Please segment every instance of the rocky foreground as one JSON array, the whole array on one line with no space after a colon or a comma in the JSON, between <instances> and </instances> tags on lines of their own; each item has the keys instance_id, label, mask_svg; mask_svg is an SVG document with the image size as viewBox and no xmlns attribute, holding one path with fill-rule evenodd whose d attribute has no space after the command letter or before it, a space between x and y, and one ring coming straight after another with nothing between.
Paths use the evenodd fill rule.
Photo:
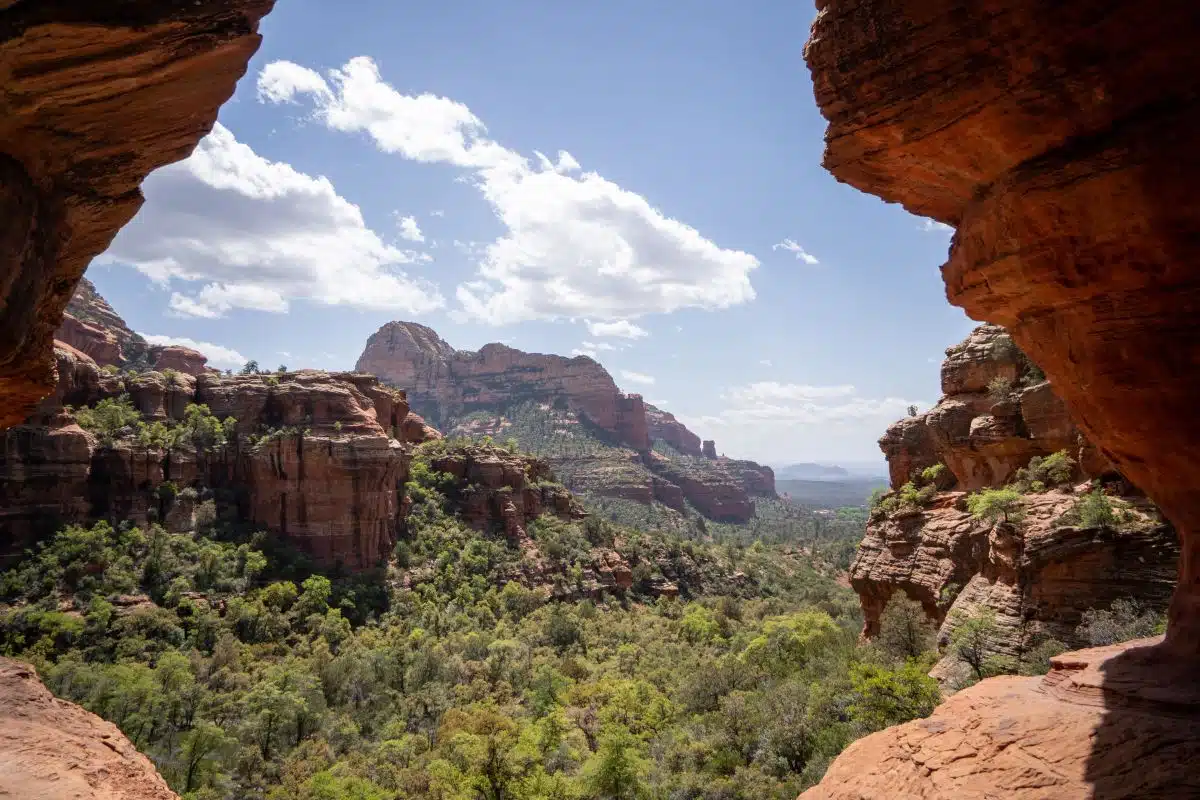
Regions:
<instances>
[{"instance_id":1,"label":"rocky foreground","mask_svg":"<svg viewBox=\"0 0 1200 800\"><path fill-rule=\"evenodd\" d=\"M1173 674L1155 638L1054 656L1050 673L1043 677L994 677L956 694L937 708L932 716L879 732L852 743L831 766L821 784L800 795L805 800L863 800L867 798L910 798L914 800L1060 800L1200 797L1200 775L1190 768L1200 757L1200 739L1195 736L1192 717L1177 711L1197 705L1195 674Z\"/></svg>"},{"instance_id":2,"label":"rocky foreground","mask_svg":"<svg viewBox=\"0 0 1200 800\"><path fill-rule=\"evenodd\" d=\"M178 800L147 757L139 752L117 726L69 702L57 699L44 687L31 666L0 657L0 796L20 800Z\"/></svg>"}]
</instances>

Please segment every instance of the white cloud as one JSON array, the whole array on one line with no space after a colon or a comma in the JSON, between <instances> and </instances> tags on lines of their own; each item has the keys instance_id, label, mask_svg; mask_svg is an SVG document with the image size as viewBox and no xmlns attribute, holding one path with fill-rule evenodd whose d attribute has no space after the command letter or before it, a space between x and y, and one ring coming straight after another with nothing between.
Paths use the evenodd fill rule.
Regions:
<instances>
[{"instance_id":1,"label":"white cloud","mask_svg":"<svg viewBox=\"0 0 1200 800\"><path fill-rule=\"evenodd\" d=\"M404 95L383 80L373 60L362 56L329 73L327 81L314 71L289 62L268 63L258 78L259 98L265 102L284 103L306 98L314 105L316 119L335 130L367 133L380 150L417 162L448 164L468 171L461 178L477 187L507 231L488 245L479 258L476 278L458 285L455 295L466 316L492 324L588 315L611 321L687 308L720 309L747 302L756 297L748 276L759 261L750 253L720 248L693 228L662 213L641 196L583 168L572 155L560 149L553 158L535 151L533 161L489 138L485 124L460 102L430 94Z\"/></svg>"},{"instance_id":2,"label":"white cloud","mask_svg":"<svg viewBox=\"0 0 1200 800\"><path fill-rule=\"evenodd\" d=\"M407 275L399 266L417 261L419 255L389 246L365 222L359 208L338 194L328 179L299 172L288 164L264 159L218 123L188 159L155 172L144 182L145 206L133 221L121 230L101 261L130 265L155 281L173 288L169 307L178 314L216 319L234 308L284 313L295 298L319 303L418 314L444 306L444 301L433 284Z\"/></svg>"},{"instance_id":3,"label":"white cloud","mask_svg":"<svg viewBox=\"0 0 1200 800\"><path fill-rule=\"evenodd\" d=\"M440 209L430 211L430 215L434 217L445 217L445 211Z\"/></svg>"},{"instance_id":4,"label":"white cloud","mask_svg":"<svg viewBox=\"0 0 1200 800\"><path fill-rule=\"evenodd\" d=\"M799 244L790 238L783 239L783 241L772 246L772 250L778 250L782 249L794 253L797 259L809 265L815 265L819 263L818 259L809 253Z\"/></svg>"},{"instance_id":5,"label":"white cloud","mask_svg":"<svg viewBox=\"0 0 1200 800\"><path fill-rule=\"evenodd\" d=\"M240 368L249 360L239 352L231 348L203 341L199 341L184 337L175 337L164 335L155 335L141 334L149 344L162 346L173 345L190 348L199 352L207 357L209 366L216 368Z\"/></svg>"},{"instance_id":6,"label":"white cloud","mask_svg":"<svg viewBox=\"0 0 1200 800\"><path fill-rule=\"evenodd\" d=\"M769 359L763 359L759 361L759 364L764 366L769 367L773 366L773 362Z\"/></svg>"},{"instance_id":7,"label":"white cloud","mask_svg":"<svg viewBox=\"0 0 1200 800\"><path fill-rule=\"evenodd\" d=\"M955 229L951 226L942 222L928 218L924 218L919 229L925 232L934 232L948 234L953 234Z\"/></svg>"},{"instance_id":8,"label":"white cloud","mask_svg":"<svg viewBox=\"0 0 1200 800\"><path fill-rule=\"evenodd\" d=\"M413 216L401 216L397 213L396 217L401 236L406 240L419 243L424 242L425 238L416 220Z\"/></svg>"},{"instance_id":9,"label":"white cloud","mask_svg":"<svg viewBox=\"0 0 1200 800\"><path fill-rule=\"evenodd\" d=\"M583 347L572 349L571 356L586 356L594 360L598 360L598 353L594 348Z\"/></svg>"},{"instance_id":10,"label":"white cloud","mask_svg":"<svg viewBox=\"0 0 1200 800\"><path fill-rule=\"evenodd\" d=\"M768 462L789 463L795 461L847 458L881 461L877 440L891 423L905 416L910 403L928 407L927 403L891 396L871 397L852 385L813 385L773 382L758 382L726 389L722 394L722 406L719 413L685 418L681 420L703 438L713 438L713 428L724 446L744 456Z\"/></svg>"},{"instance_id":11,"label":"white cloud","mask_svg":"<svg viewBox=\"0 0 1200 800\"><path fill-rule=\"evenodd\" d=\"M626 320L619 320L608 322L596 322L589 320L585 320L585 324L590 335L600 337L613 337L629 339L638 339L646 337L650 334L641 327Z\"/></svg>"},{"instance_id":12,"label":"white cloud","mask_svg":"<svg viewBox=\"0 0 1200 800\"><path fill-rule=\"evenodd\" d=\"M613 351L617 350L617 347L607 342L599 342L595 343L588 341L583 341L581 344L582 347L599 351Z\"/></svg>"},{"instance_id":13,"label":"white cloud","mask_svg":"<svg viewBox=\"0 0 1200 800\"><path fill-rule=\"evenodd\" d=\"M621 370L620 375L623 380L633 383L643 385L652 385L656 382L654 377L646 374L627 370Z\"/></svg>"}]
</instances>

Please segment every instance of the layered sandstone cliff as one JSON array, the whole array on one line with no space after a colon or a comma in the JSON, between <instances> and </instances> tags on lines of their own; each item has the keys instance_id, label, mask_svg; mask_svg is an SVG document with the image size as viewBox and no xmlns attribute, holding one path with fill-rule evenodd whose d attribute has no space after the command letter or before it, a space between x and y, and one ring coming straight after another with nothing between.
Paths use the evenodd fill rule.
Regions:
<instances>
[{"instance_id":1,"label":"layered sandstone cliff","mask_svg":"<svg viewBox=\"0 0 1200 800\"><path fill-rule=\"evenodd\" d=\"M17 425L54 386L52 339L76 285L92 258L104 251L119 228L132 218L142 202L140 183L153 169L186 157L215 122L218 108L230 95L259 44L258 22L273 6L273 0L212 0L197 4L134 0L117 4L67 0L51 4L24 2L0 4L0 62L3 66L3 114L0 123L0 299L0 426Z\"/></svg>"},{"instance_id":2,"label":"layered sandstone cliff","mask_svg":"<svg viewBox=\"0 0 1200 800\"><path fill-rule=\"evenodd\" d=\"M149 372L128 376L107 374L85 355L63 344L56 351L60 380L56 391L24 424L4 430L0 464L0 553L10 557L63 524L103 519L142 523L157 520L184 531L196 525L196 500L208 498L234 515L293 542L321 566L360 569L377 565L389 555L402 521L402 488L408 474L411 445L437 434L410 423L404 393L382 386L371 376L313 371L266 375L196 377ZM236 419L225 442L207 447L195 441L158 442L136 436L131 428L107 442L82 429L68 407L88 406L126 394L145 422L177 425L185 420L189 404L204 404L218 420Z\"/></svg>"},{"instance_id":3,"label":"layered sandstone cliff","mask_svg":"<svg viewBox=\"0 0 1200 800\"><path fill-rule=\"evenodd\" d=\"M68 304L61 323L55 334L55 340L64 343L89 356L101 367L110 366L121 368L169 370L195 376L216 371L206 366L207 358L197 350L177 345L151 345L139 334L130 329L124 320L96 290L90 280L82 278Z\"/></svg>"},{"instance_id":4,"label":"layered sandstone cliff","mask_svg":"<svg viewBox=\"0 0 1200 800\"><path fill-rule=\"evenodd\" d=\"M986 323L976 328L964 341L947 349L941 368L942 397L930 411L895 422L879 441L888 462L892 486L897 488L924 469L940 463L948 467L953 486L966 491L1005 484L1034 457L1065 450L1082 466L1082 475L1097 476L1110 468L1075 426L1064 405L1036 366L1017 348L1004 328Z\"/></svg>"},{"instance_id":5,"label":"layered sandstone cliff","mask_svg":"<svg viewBox=\"0 0 1200 800\"><path fill-rule=\"evenodd\" d=\"M849 574L863 607L865 636L874 636L887 601L899 592L920 603L946 642L956 620L990 608L1000 625L995 654L1015 657L1049 637L1071 646L1084 645L1073 634L1084 610L1109 607L1115 599L1134 598L1150 608L1164 609L1175 585L1179 554L1175 532L1146 500L1122 482L1076 428L1051 387L999 326L981 325L962 342L947 349L941 372L944 396L931 411L896 422L880 440L896 490L931 467L946 465L922 498L901 503L902 492L895 492L873 511ZM968 491L1004 487L1035 459L1059 452L1073 456L1074 466L1057 486L1024 489L1021 525L997 525L971 516L966 505ZM1106 526L1081 526L1072 513L1093 485L1085 479L1108 477L1109 502L1119 507L1119 517Z\"/></svg>"},{"instance_id":6,"label":"layered sandstone cliff","mask_svg":"<svg viewBox=\"0 0 1200 800\"><path fill-rule=\"evenodd\" d=\"M776 495L772 470L752 462L704 456L699 438L672 415L644 402L638 394L624 395L604 367L590 358L526 353L501 344L487 344L477 352L457 351L429 328L415 323L391 322L370 337L356 367L405 390L414 408L449 432L506 437L517 433L521 446L546 455L573 490L645 503L658 502L683 512L688 503L713 520L744 522L754 516L752 497ZM660 441L666 454L651 450ZM524 428L513 419L520 414Z\"/></svg>"},{"instance_id":7,"label":"layered sandstone cliff","mask_svg":"<svg viewBox=\"0 0 1200 800\"><path fill-rule=\"evenodd\" d=\"M69 797L84 800L178 800L147 758L138 751L117 726L72 703L57 699L41 684L32 666L0 657L0 796L30 800L64 800Z\"/></svg>"}]
</instances>

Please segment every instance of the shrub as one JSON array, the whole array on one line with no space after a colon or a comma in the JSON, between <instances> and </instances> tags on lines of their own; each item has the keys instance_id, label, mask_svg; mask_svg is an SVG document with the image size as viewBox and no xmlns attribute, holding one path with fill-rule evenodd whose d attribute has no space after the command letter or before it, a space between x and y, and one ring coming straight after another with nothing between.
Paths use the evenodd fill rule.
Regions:
<instances>
[{"instance_id":1,"label":"shrub","mask_svg":"<svg viewBox=\"0 0 1200 800\"><path fill-rule=\"evenodd\" d=\"M1076 629L1076 634L1093 646L1103 646L1156 635L1165 631L1166 621L1165 616L1152 610L1143 610L1136 600L1116 599L1107 610L1089 609L1083 613L1081 623Z\"/></svg>"},{"instance_id":2,"label":"shrub","mask_svg":"<svg viewBox=\"0 0 1200 800\"><path fill-rule=\"evenodd\" d=\"M1002 489L988 489L972 495L967 498L968 510L976 519L1009 522L1018 522L1024 517L1024 499L1020 492L1010 487Z\"/></svg>"},{"instance_id":3,"label":"shrub","mask_svg":"<svg viewBox=\"0 0 1200 800\"><path fill-rule=\"evenodd\" d=\"M907 405L907 412L909 417L916 417L918 414L918 406L914 404Z\"/></svg>"},{"instance_id":4,"label":"shrub","mask_svg":"<svg viewBox=\"0 0 1200 800\"><path fill-rule=\"evenodd\" d=\"M1013 382L1011 378L1004 376L995 376L988 384L988 394L994 401L1001 401L1006 399L1011 395L1013 388Z\"/></svg>"},{"instance_id":5,"label":"shrub","mask_svg":"<svg viewBox=\"0 0 1200 800\"><path fill-rule=\"evenodd\" d=\"M1090 492L1086 494L1077 502L1075 507L1082 527L1114 527L1117 521L1112 505L1100 487L1096 487Z\"/></svg>"},{"instance_id":6,"label":"shrub","mask_svg":"<svg viewBox=\"0 0 1200 800\"><path fill-rule=\"evenodd\" d=\"M98 402L94 408L82 407L75 412L78 424L83 428L97 435L101 443L106 446L111 446L118 437L131 433L133 426L140 420L140 414L133 406L128 395L123 394L117 399L107 398Z\"/></svg>"},{"instance_id":7,"label":"shrub","mask_svg":"<svg viewBox=\"0 0 1200 800\"><path fill-rule=\"evenodd\" d=\"M173 369L169 368L162 370L166 385L170 387L176 387L179 383L179 373Z\"/></svg>"},{"instance_id":8,"label":"shrub","mask_svg":"<svg viewBox=\"0 0 1200 800\"><path fill-rule=\"evenodd\" d=\"M946 465L939 463L923 469L920 474L921 482L926 485L931 484L935 484L943 475L946 471Z\"/></svg>"},{"instance_id":9,"label":"shrub","mask_svg":"<svg viewBox=\"0 0 1200 800\"><path fill-rule=\"evenodd\" d=\"M1044 491L1046 487L1053 487L1068 483L1074 473L1076 462L1068 454L1065 449L1044 457L1036 456L1032 458L1026 468L1016 471L1014 486L1021 491Z\"/></svg>"},{"instance_id":10,"label":"shrub","mask_svg":"<svg viewBox=\"0 0 1200 800\"><path fill-rule=\"evenodd\" d=\"M852 719L870 731L880 730L889 726L928 716L940 702L941 694L937 681L928 675L918 662L910 660L895 670L871 664L857 664L850 667L850 679L855 697L847 709Z\"/></svg>"},{"instance_id":11,"label":"shrub","mask_svg":"<svg viewBox=\"0 0 1200 800\"><path fill-rule=\"evenodd\" d=\"M273 388L279 386L280 382L278 377L274 375L269 375L264 378L264 381L268 386Z\"/></svg>"},{"instance_id":12,"label":"shrub","mask_svg":"<svg viewBox=\"0 0 1200 800\"><path fill-rule=\"evenodd\" d=\"M999 672L998 665L992 653L999 630L994 611L987 607L976 616L956 615L957 624L951 635L951 646L953 654L962 662L968 665L978 680Z\"/></svg>"}]
</instances>

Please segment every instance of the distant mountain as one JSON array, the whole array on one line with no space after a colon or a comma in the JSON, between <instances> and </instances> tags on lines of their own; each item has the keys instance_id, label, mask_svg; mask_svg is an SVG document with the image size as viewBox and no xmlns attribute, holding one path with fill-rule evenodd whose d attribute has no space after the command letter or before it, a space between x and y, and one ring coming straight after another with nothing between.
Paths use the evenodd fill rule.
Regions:
<instances>
[{"instance_id":1,"label":"distant mountain","mask_svg":"<svg viewBox=\"0 0 1200 800\"><path fill-rule=\"evenodd\" d=\"M776 497L772 469L753 462L719 457L713 441L703 441L672 415L645 402L640 395L623 393L603 366L591 358L528 353L494 342L474 351L458 351L425 325L391 321L369 338L355 370L372 373L406 392L411 407L449 436L514 438L522 449L547 459L567 487L583 495L633 501L645 505L659 503L681 513L691 506L713 521L746 523L754 514L754 497Z\"/></svg>"},{"instance_id":2,"label":"distant mountain","mask_svg":"<svg viewBox=\"0 0 1200 800\"><path fill-rule=\"evenodd\" d=\"M843 480L850 477L851 473L843 467L832 465L826 465L808 462L802 462L776 468L775 472L777 480Z\"/></svg>"}]
</instances>

